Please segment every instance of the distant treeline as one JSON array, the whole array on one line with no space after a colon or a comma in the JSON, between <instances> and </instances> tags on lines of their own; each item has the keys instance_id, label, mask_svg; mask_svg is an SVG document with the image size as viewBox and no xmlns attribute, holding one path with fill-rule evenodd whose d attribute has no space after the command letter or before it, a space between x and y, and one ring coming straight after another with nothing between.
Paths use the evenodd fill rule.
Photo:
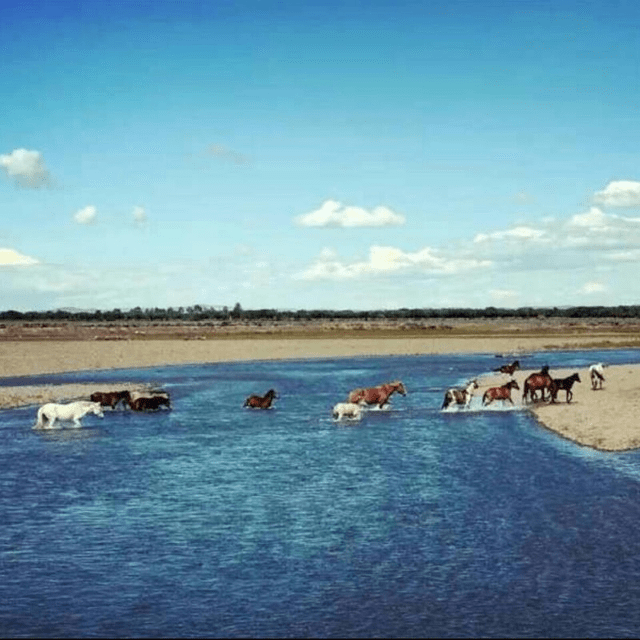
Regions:
<instances>
[{"instance_id":1,"label":"distant treeline","mask_svg":"<svg viewBox=\"0 0 640 640\"><path fill-rule=\"evenodd\" d=\"M640 318L640 305L622 306L588 306L541 308L537 307L505 308L488 307L484 308L401 308L393 310L374 310L364 311L342 310L290 310L262 309L244 310L238 302L231 310L227 307L217 308L198 305L166 309L137 307L129 310L114 309L109 311L94 310L88 311L65 310L21 312L10 310L0 312L0 321L77 321L100 322L135 321L279 321L302 322L312 320L420 320L454 318L462 319L499 318Z\"/></svg>"}]
</instances>

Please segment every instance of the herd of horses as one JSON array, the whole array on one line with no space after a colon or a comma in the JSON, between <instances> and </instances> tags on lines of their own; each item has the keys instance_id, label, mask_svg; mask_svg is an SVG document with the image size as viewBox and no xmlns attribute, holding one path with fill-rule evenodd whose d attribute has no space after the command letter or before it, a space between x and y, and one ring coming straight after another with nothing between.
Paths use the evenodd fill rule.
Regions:
<instances>
[{"instance_id":1,"label":"herd of horses","mask_svg":"<svg viewBox=\"0 0 640 640\"><path fill-rule=\"evenodd\" d=\"M164 407L171 409L170 395L165 391L158 390L142 391L119 390L105 392L97 391L91 394L89 400L79 400L67 403L46 403L39 408L34 429L52 428L58 420L71 422L76 428L81 426L81 418L89 414L93 414L104 418L104 408L116 409L120 404L123 408L138 412L154 412Z\"/></svg>"},{"instance_id":2,"label":"herd of horses","mask_svg":"<svg viewBox=\"0 0 640 640\"><path fill-rule=\"evenodd\" d=\"M39 408L34 429L50 428L59 420L71 421L76 426L81 426L81 418L91 413L104 418L103 408L114 410L120 405L133 411L144 412L157 411L164 407L171 409L170 397L166 391L137 391L121 390L104 392L98 391L92 393L89 400L80 400L66 404L48 403ZM405 396L407 392L402 381L398 380L376 386L357 388L350 391L345 402L339 402L331 409L335 420L347 419L360 420L366 407L383 409L389 405L391 396L395 393ZM581 382L578 372L564 378L555 378L551 376L548 365L544 365L540 371L531 373L523 382L522 403L545 401L556 403L559 391L565 391L565 400L569 404L573 397L572 386L577 382ZM511 396L512 390L521 390L513 375L520 367L519 360L492 370L510 376L509 381L502 385L488 388L482 396L482 406L487 406L497 400L514 404ZM479 387L477 379L473 379L465 387L446 389L441 409L445 410L452 405L468 409L475 391ZM275 389L269 389L264 396L251 395L245 399L243 407L254 409L270 409L278 395ZM601 389L604 379L604 363L596 363L589 367L592 390Z\"/></svg>"},{"instance_id":3,"label":"herd of horses","mask_svg":"<svg viewBox=\"0 0 640 640\"><path fill-rule=\"evenodd\" d=\"M547 401L556 404L560 390L565 392L565 402L570 403L573 398L572 385L581 381L578 371L564 378L553 378L549 371L549 366L545 364L539 372L533 372L527 376L523 383L522 404ZM493 370L511 376L510 380L502 385L488 388L484 393L482 399L482 406L488 406L495 400L514 404L511 394L512 390L520 390L520 386L513 376L515 371L521 368L519 361L515 360L511 364L505 365ZM442 405L443 410L452 405L456 405L468 408L475 390L479 386L476 378L462 388L450 388L445 393ZM604 363L596 363L589 366L589 374L593 390L602 389L604 378Z\"/></svg>"}]
</instances>

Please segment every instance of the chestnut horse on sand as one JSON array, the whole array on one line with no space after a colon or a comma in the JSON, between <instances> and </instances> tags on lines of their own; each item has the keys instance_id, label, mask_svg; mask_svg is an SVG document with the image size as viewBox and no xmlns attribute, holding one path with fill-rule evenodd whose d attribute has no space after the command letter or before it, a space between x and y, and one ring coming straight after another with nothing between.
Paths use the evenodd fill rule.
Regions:
<instances>
[{"instance_id":1,"label":"chestnut horse on sand","mask_svg":"<svg viewBox=\"0 0 640 640\"><path fill-rule=\"evenodd\" d=\"M511 390L514 389L520 390L516 379L512 379L508 382L500 387L491 387L486 390L483 396L482 402L483 406L489 405L493 400L500 400L504 401L507 400L513 405L513 401L511 397Z\"/></svg>"},{"instance_id":2,"label":"chestnut horse on sand","mask_svg":"<svg viewBox=\"0 0 640 640\"><path fill-rule=\"evenodd\" d=\"M473 379L464 389L454 388L448 389L445 393L443 403L441 409L446 409L451 404L455 403L459 405L463 405L467 409L471 401L474 390L478 388L477 380Z\"/></svg>"},{"instance_id":3,"label":"chestnut horse on sand","mask_svg":"<svg viewBox=\"0 0 640 640\"><path fill-rule=\"evenodd\" d=\"M397 392L404 396L407 393L402 381L396 381L387 383L375 387L365 388L359 388L350 392L347 402L370 405L377 405L381 408L388 403L391 395L395 392Z\"/></svg>"},{"instance_id":4,"label":"chestnut horse on sand","mask_svg":"<svg viewBox=\"0 0 640 640\"><path fill-rule=\"evenodd\" d=\"M541 390L541 400L545 401L545 389L549 389L550 394L553 381L549 373L549 368L546 364L540 371L531 374L524 380L522 401L527 401L527 396L530 395L531 401L535 401L537 391Z\"/></svg>"},{"instance_id":5,"label":"chestnut horse on sand","mask_svg":"<svg viewBox=\"0 0 640 640\"><path fill-rule=\"evenodd\" d=\"M551 394L551 402L556 403L557 394L559 390L566 390L566 402L569 403L573 396L572 387L575 382L581 382L579 375L577 372L566 378L562 379L553 379L553 383L550 390Z\"/></svg>"},{"instance_id":6,"label":"chestnut horse on sand","mask_svg":"<svg viewBox=\"0 0 640 640\"><path fill-rule=\"evenodd\" d=\"M510 375L512 376L516 369L520 369L520 364L518 360L514 360L511 364L502 366L493 370Z\"/></svg>"},{"instance_id":7,"label":"chestnut horse on sand","mask_svg":"<svg viewBox=\"0 0 640 640\"><path fill-rule=\"evenodd\" d=\"M279 397L274 389L270 389L264 396L252 395L247 398L244 403L242 407L247 407L261 409L267 409L271 408L272 403L274 399Z\"/></svg>"},{"instance_id":8,"label":"chestnut horse on sand","mask_svg":"<svg viewBox=\"0 0 640 640\"><path fill-rule=\"evenodd\" d=\"M110 407L111 409L115 409L119 402L123 401L123 405L128 403L129 397L129 391L112 391L110 392L95 392L91 394L90 399L93 402L98 402L104 407Z\"/></svg>"}]
</instances>

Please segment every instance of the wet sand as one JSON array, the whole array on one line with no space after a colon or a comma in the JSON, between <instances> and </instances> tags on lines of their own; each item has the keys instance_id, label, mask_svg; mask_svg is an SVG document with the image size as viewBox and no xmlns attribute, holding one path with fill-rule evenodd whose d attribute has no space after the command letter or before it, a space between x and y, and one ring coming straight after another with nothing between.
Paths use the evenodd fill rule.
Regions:
<instances>
[{"instance_id":1,"label":"wet sand","mask_svg":"<svg viewBox=\"0 0 640 640\"><path fill-rule=\"evenodd\" d=\"M0 386L0 408L35 405L50 401L61 402L88 397L93 390L105 391L124 388L135 389L145 385L63 385L35 386L29 383L29 376L54 373L139 368L165 365L250 360L325 358L362 356L461 353L517 354L556 348L586 348L590 342L588 336L544 335L535 337L484 337L462 336L454 337L324 338L228 338L220 340L131 340L109 341L71 340L43 340L5 341L0 344L0 378L25 377L25 385ZM581 445L608 451L617 451L640 447L640 425L636 417L640 402L640 367L623 365L605 368L606 381L602 390L592 392L587 369L577 369L583 382L575 384L573 402L566 404L562 390L557 404L538 403L525 406L535 415L542 426ZM485 375L479 380L481 387L475 393L482 394L487 387L501 384L509 379L506 375ZM565 377L574 371L551 369L552 377ZM521 387L526 375L525 371L516 371L515 377ZM514 391L513 400L520 406L522 392ZM504 363L511 361L505 356Z\"/></svg>"}]
</instances>

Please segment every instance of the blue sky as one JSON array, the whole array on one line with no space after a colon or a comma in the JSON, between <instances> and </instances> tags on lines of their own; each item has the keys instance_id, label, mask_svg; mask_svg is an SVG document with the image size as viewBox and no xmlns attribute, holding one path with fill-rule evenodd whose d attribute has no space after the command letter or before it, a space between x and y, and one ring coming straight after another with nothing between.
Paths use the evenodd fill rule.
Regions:
<instances>
[{"instance_id":1,"label":"blue sky","mask_svg":"<svg viewBox=\"0 0 640 640\"><path fill-rule=\"evenodd\" d=\"M294 309L378 309L408 307L500 307L639 304L640 298L640 141L639 114L640 5L630 1L477 2L329 1L318 3L280 1L10 2L0 10L3 63L0 69L0 308L26 311L65 308L100 309L204 305Z\"/></svg>"}]
</instances>

